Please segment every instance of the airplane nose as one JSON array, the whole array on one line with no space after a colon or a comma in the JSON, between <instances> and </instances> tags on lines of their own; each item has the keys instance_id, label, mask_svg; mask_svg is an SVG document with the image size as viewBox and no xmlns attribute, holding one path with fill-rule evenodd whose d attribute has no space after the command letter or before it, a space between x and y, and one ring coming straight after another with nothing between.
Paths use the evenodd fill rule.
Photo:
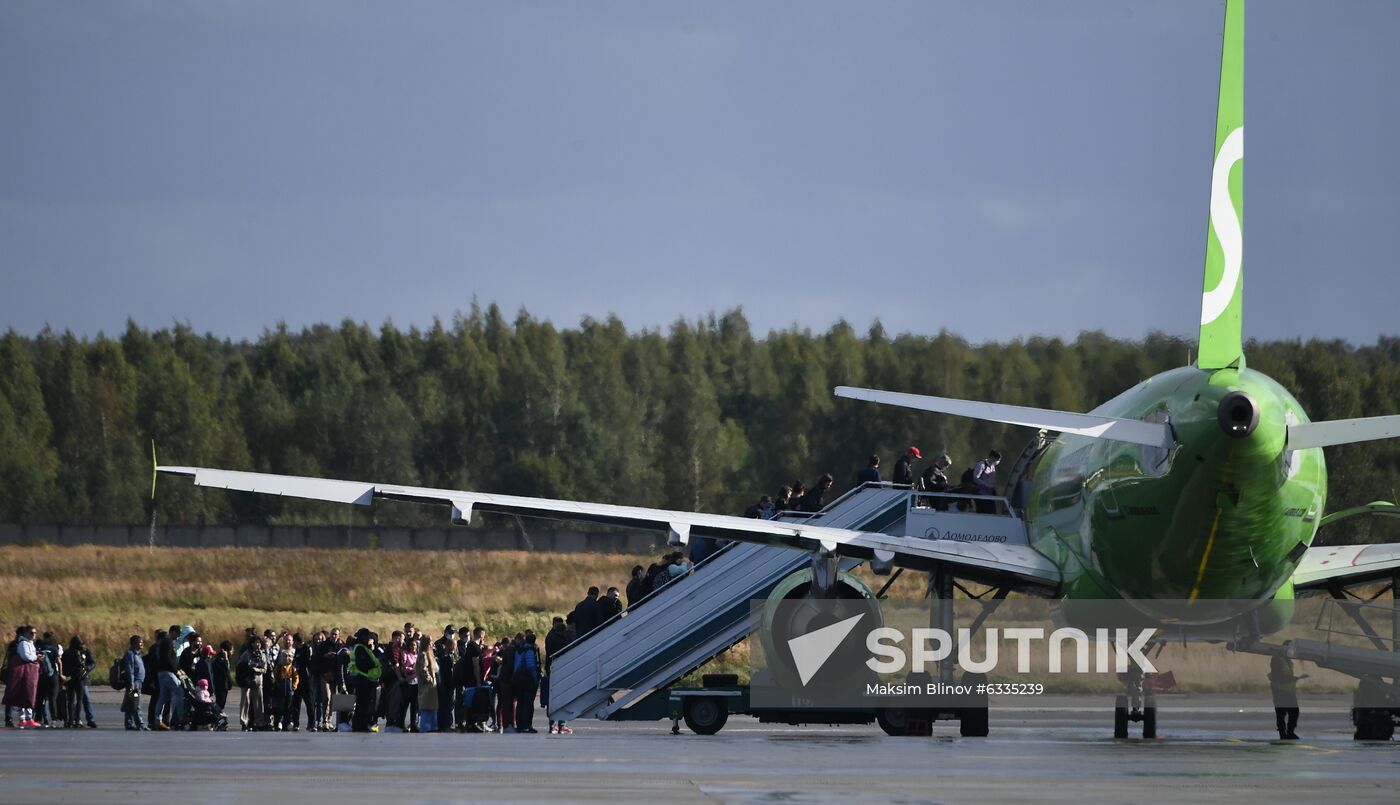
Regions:
<instances>
[{"instance_id":1,"label":"airplane nose","mask_svg":"<svg viewBox=\"0 0 1400 805\"><path fill-rule=\"evenodd\" d=\"M1245 438L1252 434L1259 424L1260 414L1258 405L1250 395L1242 391L1232 391L1224 396L1220 401L1217 414L1217 421L1223 432L1231 438Z\"/></svg>"}]
</instances>

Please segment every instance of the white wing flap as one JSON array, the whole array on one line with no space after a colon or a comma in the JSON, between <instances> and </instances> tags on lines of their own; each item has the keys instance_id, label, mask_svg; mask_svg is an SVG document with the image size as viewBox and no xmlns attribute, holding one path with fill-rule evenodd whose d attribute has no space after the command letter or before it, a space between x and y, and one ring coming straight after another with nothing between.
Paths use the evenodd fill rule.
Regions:
<instances>
[{"instance_id":1,"label":"white wing flap","mask_svg":"<svg viewBox=\"0 0 1400 805\"><path fill-rule=\"evenodd\" d=\"M1400 415L1312 422L1287 426L1287 444L1290 450L1332 446L1389 438L1400 437Z\"/></svg>"},{"instance_id":2,"label":"white wing flap","mask_svg":"<svg viewBox=\"0 0 1400 805\"><path fill-rule=\"evenodd\" d=\"M1050 560L1026 546L972 543L870 533L837 528L720 515L429 488L375 484L225 470L173 466L158 468L161 473L191 476L199 486L353 504L366 505L379 498L452 506L455 512L482 511L602 523L783 546L811 552L824 551L866 560L893 553L895 564L916 569L928 569L941 562L954 564L974 574L996 578L1010 577L1045 588L1059 585L1060 571Z\"/></svg>"},{"instance_id":3,"label":"white wing flap","mask_svg":"<svg viewBox=\"0 0 1400 805\"><path fill-rule=\"evenodd\" d=\"M1304 554L1291 579L1296 589L1322 588L1334 583L1339 583L1343 586L1388 578L1400 565L1400 543L1353 545L1309 548Z\"/></svg>"}]
</instances>

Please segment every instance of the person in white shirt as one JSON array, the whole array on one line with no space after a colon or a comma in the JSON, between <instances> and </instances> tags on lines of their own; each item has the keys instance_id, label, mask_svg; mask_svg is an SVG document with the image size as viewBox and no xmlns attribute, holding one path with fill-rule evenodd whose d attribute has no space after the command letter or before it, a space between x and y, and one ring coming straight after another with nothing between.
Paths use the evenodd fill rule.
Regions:
<instances>
[{"instance_id":1,"label":"person in white shirt","mask_svg":"<svg viewBox=\"0 0 1400 805\"><path fill-rule=\"evenodd\" d=\"M996 495L996 469L1002 457L999 451L994 449L989 452L988 457L977 462L973 467L972 478L978 495ZM995 513L995 505L993 501L987 500L977 500L975 510L979 513Z\"/></svg>"}]
</instances>

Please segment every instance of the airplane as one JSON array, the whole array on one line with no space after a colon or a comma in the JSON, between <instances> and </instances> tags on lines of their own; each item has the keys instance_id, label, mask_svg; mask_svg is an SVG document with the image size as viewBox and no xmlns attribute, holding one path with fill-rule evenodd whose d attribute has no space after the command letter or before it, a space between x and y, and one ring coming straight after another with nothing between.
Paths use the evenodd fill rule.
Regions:
<instances>
[{"instance_id":1,"label":"airplane","mask_svg":"<svg viewBox=\"0 0 1400 805\"><path fill-rule=\"evenodd\" d=\"M1240 645L1286 626L1295 593L1339 590L1357 584L1400 579L1400 543L1312 548L1325 509L1327 486L1324 447L1400 436L1400 415L1312 423L1298 401L1278 382L1246 365L1242 336L1242 249L1244 0L1226 0L1198 354L1195 363L1154 375L1085 414L890 391L837 387L838 397L1034 428L1043 432L1022 472L1027 546L888 535L800 523L605 504L178 466L158 466L161 473L190 477L201 486L361 505L384 499L450 506L452 523L466 525L474 510L665 530L675 545L699 536L787 546L828 558L850 558L970 579L1050 597L1071 614L1077 602L1123 600L1146 619L1202 639L1240 639ZM1343 514L1394 513L1394 508L1378 504ZM951 585L940 582L939 597L952 597Z\"/></svg>"}]
</instances>

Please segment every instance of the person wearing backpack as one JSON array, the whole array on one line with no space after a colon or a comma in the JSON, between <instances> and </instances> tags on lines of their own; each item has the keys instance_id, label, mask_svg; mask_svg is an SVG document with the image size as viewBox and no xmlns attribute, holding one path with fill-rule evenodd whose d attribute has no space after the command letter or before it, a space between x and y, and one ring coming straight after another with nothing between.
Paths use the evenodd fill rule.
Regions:
<instances>
[{"instance_id":1,"label":"person wearing backpack","mask_svg":"<svg viewBox=\"0 0 1400 805\"><path fill-rule=\"evenodd\" d=\"M36 702L35 719L45 728L53 727L60 711L59 700L64 682L60 672L61 647L56 644L51 632L45 632L42 638L35 643L39 664L39 679Z\"/></svg>"},{"instance_id":2,"label":"person wearing backpack","mask_svg":"<svg viewBox=\"0 0 1400 805\"><path fill-rule=\"evenodd\" d=\"M536 733L532 723L535 696L538 690L541 677L540 656L536 641L536 635L532 632L527 632L524 637L524 642L516 648L513 660L512 686L515 704L515 731L519 733Z\"/></svg>"},{"instance_id":3,"label":"person wearing backpack","mask_svg":"<svg viewBox=\"0 0 1400 805\"><path fill-rule=\"evenodd\" d=\"M91 673L96 666L96 662L91 651L83 642L79 636L75 635L71 639L69 645L62 658L63 674L68 677L67 694L68 717L65 726L78 727L82 725L81 716L86 716L86 727L97 728L93 713L88 684Z\"/></svg>"},{"instance_id":4,"label":"person wearing backpack","mask_svg":"<svg viewBox=\"0 0 1400 805\"><path fill-rule=\"evenodd\" d=\"M122 658L119 672L124 678L126 692L123 699L122 708L125 730L147 731L148 728L141 715L141 695L145 680L145 668L142 652L144 641L140 635L132 635L129 640L129 647Z\"/></svg>"}]
</instances>

